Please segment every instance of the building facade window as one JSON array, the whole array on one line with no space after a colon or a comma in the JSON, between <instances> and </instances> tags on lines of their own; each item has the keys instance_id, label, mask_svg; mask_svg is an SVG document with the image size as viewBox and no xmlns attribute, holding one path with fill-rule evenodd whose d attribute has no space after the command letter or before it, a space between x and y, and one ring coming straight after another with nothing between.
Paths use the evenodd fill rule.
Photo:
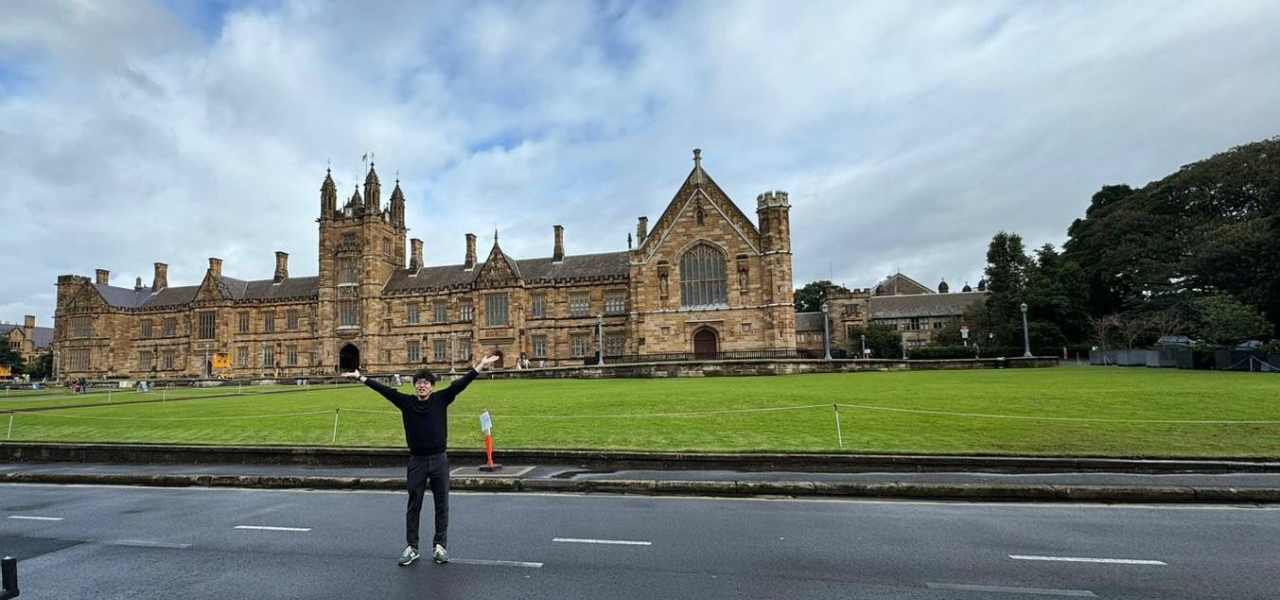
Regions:
<instances>
[{"instance_id":1,"label":"building facade window","mask_svg":"<svg viewBox=\"0 0 1280 600\"><path fill-rule=\"evenodd\" d=\"M472 345L470 340L463 340L459 342L460 361L469 362L472 358Z\"/></svg>"},{"instance_id":2,"label":"building facade window","mask_svg":"<svg viewBox=\"0 0 1280 600\"><path fill-rule=\"evenodd\" d=\"M143 339L150 339L153 335L153 322L149 319L145 319L141 321L140 328L141 326L140 337Z\"/></svg>"},{"instance_id":3,"label":"building facade window","mask_svg":"<svg viewBox=\"0 0 1280 600\"><path fill-rule=\"evenodd\" d=\"M173 370L175 367L175 351L170 349L168 350L164 350L162 354L162 367L167 370Z\"/></svg>"},{"instance_id":4,"label":"building facade window","mask_svg":"<svg viewBox=\"0 0 1280 600\"><path fill-rule=\"evenodd\" d=\"M238 368L247 368L249 365L249 350L248 346L239 346L236 350L236 363Z\"/></svg>"},{"instance_id":5,"label":"building facade window","mask_svg":"<svg viewBox=\"0 0 1280 600\"><path fill-rule=\"evenodd\" d=\"M353 257L344 257L338 259L339 279L339 284L343 285L358 284L358 268L357 259Z\"/></svg>"},{"instance_id":6,"label":"building facade window","mask_svg":"<svg viewBox=\"0 0 1280 600\"><path fill-rule=\"evenodd\" d=\"M445 302L435 302L433 305L433 323L444 323L448 322L448 304Z\"/></svg>"},{"instance_id":7,"label":"building facade window","mask_svg":"<svg viewBox=\"0 0 1280 600\"><path fill-rule=\"evenodd\" d=\"M168 317L163 319L163 335L166 337L175 337L177 334L177 321L175 317Z\"/></svg>"},{"instance_id":8,"label":"building facade window","mask_svg":"<svg viewBox=\"0 0 1280 600\"><path fill-rule=\"evenodd\" d=\"M138 356L139 369L145 371L149 370L153 367L154 359L154 353L150 351L141 351Z\"/></svg>"},{"instance_id":9,"label":"building facade window","mask_svg":"<svg viewBox=\"0 0 1280 600\"><path fill-rule=\"evenodd\" d=\"M351 300L346 300L338 302L339 314L339 327L359 327L359 315L357 301Z\"/></svg>"},{"instance_id":10,"label":"building facade window","mask_svg":"<svg viewBox=\"0 0 1280 600\"><path fill-rule=\"evenodd\" d=\"M216 334L216 313L212 311L203 311L198 314L198 339L205 340L215 339Z\"/></svg>"},{"instance_id":11,"label":"building facade window","mask_svg":"<svg viewBox=\"0 0 1280 600\"><path fill-rule=\"evenodd\" d=\"M276 315L273 311L264 315L264 327L263 331L267 333L271 333L275 332L275 327Z\"/></svg>"},{"instance_id":12,"label":"building facade window","mask_svg":"<svg viewBox=\"0 0 1280 600\"><path fill-rule=\"evenodd\" d=\"M290 366L294 366L298 365L298 354L297 347L293 345L286 346L286 364Z\"/></svg>"},{"instance_id":13,"label":"building facade window","mask_svg":"<svg viewBox=\"0 0 1280 600\"><path fill-rule=\"evenodd\" d=\"M421 361L420 344L417 340L408 341L406 345L407 361L410 363L418 363Z\"/></svg>"},{"instance_id":14,"label":"building facade window","mask_svg":"<svg viewBox=\"0 0 1280 600\"><path fill-rule=\"evenodd\" d=\"M606 356L622 356L624 347L625 334L621 333L606 333L605 338L604 350Z\"/></svg>"},{"instance_id":15,"label":"building facade window","mask_svg":"<svg viewBox=\"0 0 1280 600\"><path fill-rule=\"evenodd\" d=\"M239 333L250 333L250 317L248 312L240 312L238 315L238 329Z\"/></svg>"},{"instance_id":16,"label":"building facade window","mask_svg":"<svg viewBox=\"0 0 1280 600\"><path fill-rule=\"evenodd\" d=\"M287 329L291 331L299 330L300 322L299 311L295 309L292 309L286 312Z\"/></svg>"},{"instance_id":17,"label":"building facade window","mask_svg":"<svg viewBox=\"0 0 1280 600\"><path fill-rule=\"evenodd\" d=\"M569 298L569 316L574 317L583 317L590 316L590 296L589 292L572 292Z\"/></svg>"},{"instance_id":18,"label":"building facade window","mask_svg":"<svg viewBox=\"0 0 1280 600\"><path fill-rule=\"evenodd\" d=\"M627 310L626 301L626 291L610 291L605 293L605 315L618 315L625 314Z\"/></svg>"},{"instance_id":19,"label":"building facade window","mask_svg":"<svg viewBox=\"0 0 1280 600\"><path fill-rule=\"evenodd\" d=\"M493 293L485 296L486 308L486 322L487 326L505 326L509 324L508 313L508 295L505 293Z\"/></svg>"},{"instance_id":20,"label":"building facade window","mask_svg":"<svg viewBox=\"0 0 1280 600\"><path fill-rule=\"evenodd\" d=\"M436 362L444 362L448 361L448 341L444 339L435 339L433 342L433 360Z\"/></svg>"},{"instance_id":21,"label":"building facade window","mask_svg":"<svg viewBox=\"0 0 1280 600\"><path fill-rule=\"evenodd\" d=\"M726 261L725 256L721 251L707 244L699 244L690 250L682 257L680 267L681 289L681 307L720 306L727 304Z\"/></svg>"},{"instance_id":22,"label":"building facade window","mask_svg":"<svg viewBox=\"0 0 1280 600\"><path fill-rule=\"evenodd\" d=\"M572 335L570 339L571 352L573 357L578 358L586 357L591 352L590 345L590 336L586 335Z\"/></svg>"},{"instance_id":23,"label":"building facade window","mask_svg":"<svg viewBox=\"0 0 1280 600\"><path fill-rule=\"evenodd\" d=\"M274 347L268 345L263 347L263 367L274 367L276 361L275 356Z\"/></svg>"},{"instance_id":24,"label":"building facade window","mask_svg":"<svg viewBox=\"0 0 1280 600\"><path fill-rule=\"evenodd\" d=\"M407 303L407 320L408 324L420 324L419 304L415 302Z\"/></svg>"},{"instance_id":25,"label":"building facade window","mask_svg":"<svg viewBox=\"0 0 1280 600\"><path fill-rule=\"evenodd\" d=\"M93 322L91 317L83 316L79 317L75 317L71 319L71 338L85 338L92 337L93 333Z\"/></svg>"},{"instance_id":26,"label":"building facade window","mask_svg":"<svg viewBox=\"0 0 1280 600\"><path fill-rule=\"evenodd\" d=\"M474 306L470 300L466 300L459 304L459 317L461 322L472 322L474 319Z\"/></svg>"},{"instance_id":27,"label":"building facade window","mask_svg":"<svg viewBox=\"0 0 1280 600\"><path fill-rule=\"evenodd\" d=\"M531 297L531 309L533 318L544 318L548 315L546 313L547 303L547 298L546 294L536 294Z\"/></svg>"},{"instance_id":28,"label":"building facade window","mask_svg":"<svg viewBox=\"0 0 1280 600\"><path fill-rule=\"evenodd\" d=\"M532 337L532 354L533 358L544 359L547 355L547 340L546 336L540 335Z\"/></svg>"}]
</instances>

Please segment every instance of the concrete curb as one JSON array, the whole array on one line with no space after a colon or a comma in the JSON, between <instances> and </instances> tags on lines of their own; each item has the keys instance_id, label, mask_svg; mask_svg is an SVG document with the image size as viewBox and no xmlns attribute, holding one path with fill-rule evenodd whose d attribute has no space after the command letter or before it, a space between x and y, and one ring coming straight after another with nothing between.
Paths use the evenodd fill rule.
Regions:
<instances>
[{"instance_id":1,"label":"concrete curb","mask_svg":"<svg viewBox=\"0 0 1280 600\"><path fill-rule=\"evenodd\" d=\"M498 452L503 462L513 464L567 465L589 470L686 470L848 472L936 472L1041 473L1068 472L1183 473L1280 473L1280 462L1269 460L1230 459L1216 460L1176 459L1113 459L1109 458L924 455L710 453L608 452L600 451L514 450ZM67 462L143 464L234 464L331 466L403 467L407 451L397 448L357 448L294 446L185 446L173 445L0 442L0 461ZM450 459L458 466L483 464L485 456L481 450L450 450Z\"/></svg>"},{"instance_id":2,"label":"concrete curb","mask_svg":"<svg viewBox=\"0 0 1280 600\"><path fill-rule=\"evenodd\" d=\"M461 477L452 479L452 489L487 492L603 493L675 496L772 496L923 499L946 500L1092 502L1127 503L1233 503L1280 504L1280 489L1173 486L1106 486L1102 485L998 484L872 483L848 482L776 481L596 480L512 479ZM0 483L106 485L269 489L403 490L405 479L314 476L271 476L140 474L2 473Z\"/></svg>"}]
</instances>

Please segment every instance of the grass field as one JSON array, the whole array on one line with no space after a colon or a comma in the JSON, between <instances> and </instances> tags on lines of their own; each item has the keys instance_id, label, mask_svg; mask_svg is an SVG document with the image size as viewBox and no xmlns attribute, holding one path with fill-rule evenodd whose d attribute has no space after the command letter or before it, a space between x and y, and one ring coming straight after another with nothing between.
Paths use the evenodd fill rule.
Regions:
<instances>
[{"instance_id":1,"label":"grass field","mask_svg":"<svg viewBox=\"0 0 1280 600\"><path fill-rule=\"evenodd\" d=\"M1280 375L1086 367L1044 369L837 374L768 377L647 380L476 381L450 409L450 446L456 448L482 448L477 415L487 408L493 416L497 450L516 448L640 450L838 452L834 404L840 404L844 452L885 453L1056 455L1131 457L1280 457ZM403 431L395 408L363 386L344 386L296 392L225 397L15 413L11 432L5 415L0 414L0 428L14 441L47 441L370 446L403 447ZM14 410L69 401L66 397L0 400L0 410ZM215 390L184 390L197 396L219 393ZM98 395L70 401L103 402ZM113 394L115 403L135 394ZM338 421L337 442L333 441L335 414Z\"/></svg>"}]
</instances>

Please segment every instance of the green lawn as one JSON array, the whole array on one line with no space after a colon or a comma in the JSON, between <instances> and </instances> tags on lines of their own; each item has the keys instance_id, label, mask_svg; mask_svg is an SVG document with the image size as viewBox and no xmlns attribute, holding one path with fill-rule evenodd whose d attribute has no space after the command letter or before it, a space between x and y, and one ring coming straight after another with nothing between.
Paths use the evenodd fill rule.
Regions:
<instances>
[{"instance_id":1,"label":"green lawn","mask_svg":"<svg viewBox=\"0 0 1280 600\"><path fill-rule=\"evenodd\" d=\"M477 416L486 408L494 415L496 448L825 452L838 451L833 404L839 403L845 452L1180 457L1280 457L1280 375L1086 367L1043 369L836 374L771 377L632 380L478 381L451 407L451 448L482 448ZM189 401L16 413L11 436L13 440L219 444L330 444L338 413L337 446L403 446L403 433L396 409L367 388L352 386L283 394L246 396Z\"/></svg>"}]
</instances>

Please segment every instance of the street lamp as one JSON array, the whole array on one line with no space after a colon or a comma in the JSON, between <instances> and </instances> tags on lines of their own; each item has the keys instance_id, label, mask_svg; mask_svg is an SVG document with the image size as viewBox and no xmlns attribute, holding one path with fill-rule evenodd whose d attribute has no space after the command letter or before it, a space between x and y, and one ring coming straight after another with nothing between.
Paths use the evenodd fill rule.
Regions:
<instances>
[{"instance_id":1,"label":"street lamp","mask_svg":"<svg viewBox=\"0 0 1280 600\"><path fill-rule=\"evenodd\" d=\"M824 329L824 340L825 360L832 360L830 349L829 320L828 318L829 306L827 302L823 302L821 306L821 311L823 315Z\"/></svg>"},{"instance_id":2,"label":"street lamp","mask_svg":"<svg viewBox=\"0 0 1280 600\"><path fill-rule=\"evenodd\" d=\"M597 366L603 366L604 362L603 355L604 351L603 344L603 314L597 316L598 353L598 359Z\"/></svg>"},{"instance_id":3,"label":"street lamp","mask_svg":"<svg viewBox=\"0 0 1280 600\"><path fill-rule=\"evenodd\" d=\"M455 361L455 345L457 336L457 332L450 332L450 374L456 374Z\"/></svg>"},{"instance_id":4,"label":"street lamp","mask_svg":"<svg viewBox=\"0 0 1280 600\"><path fill-rule=\"evenodd\" d=\"M1032 357L1029 346L1029 337L1027 319L1027 312L1028 306L1025 302L1020 305L1022 316L1024 335L1024 357Z\"/></svg>"},{"instance_id":5,"label":"street lamp","mask_svg":"<svg viewBox=\"0 0 1280 600\"><path fill-rule=\"evenodd\" d=\"M865 334L860 334L861 348L861 355L863 358L867 358L866 349L866 338Z\"/></svg>"},{"instance_id":6,"label":"street lamp","mask_svg":"<svg viewBox=\"0 0 1280 600\"><path fill-rule=\"evenodd\" d=\"M904 330L901 334L901 342L902 360L907 360L907 350L906 331Z\"/></svg>"}]
</instances>

